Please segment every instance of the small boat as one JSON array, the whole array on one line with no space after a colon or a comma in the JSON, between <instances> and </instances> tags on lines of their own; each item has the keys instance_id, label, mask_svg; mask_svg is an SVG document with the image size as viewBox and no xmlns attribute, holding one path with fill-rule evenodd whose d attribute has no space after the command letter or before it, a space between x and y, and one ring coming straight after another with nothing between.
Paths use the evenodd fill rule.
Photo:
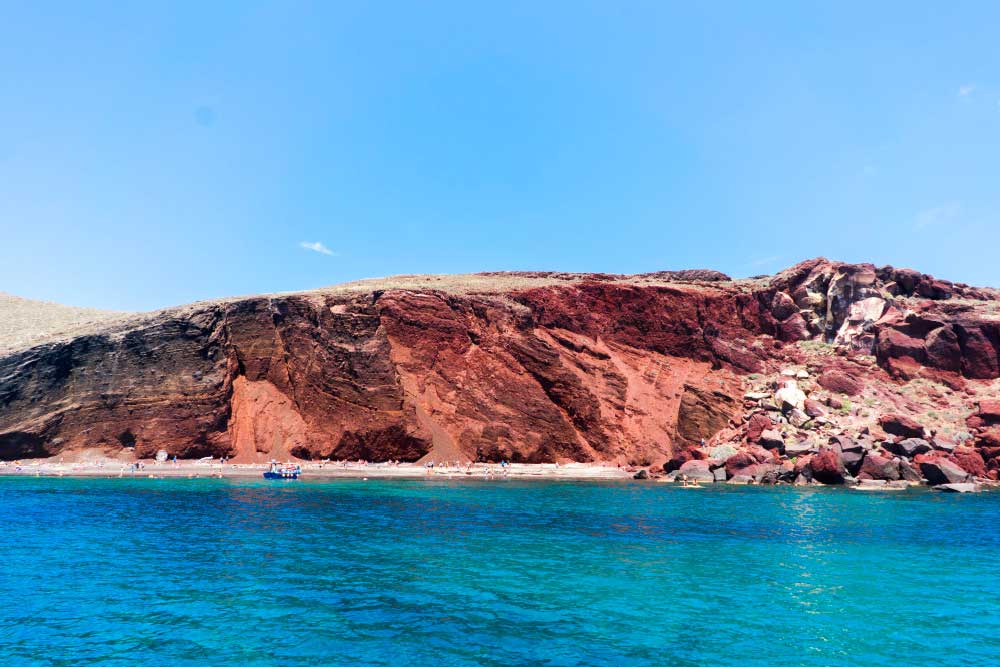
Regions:
<instances>
[{"instance_id":1,"label":"small boat","mask_svg":"<svg viewBox=\"0 0 1000 667\"><path fill-rule=\"evenodd\" d=\"M276 461L271 461L268 470L263 473L264 479L297 479L301 473L301 466L297 464L289 463L280 464Z\"/></svg>"}]
</instances>

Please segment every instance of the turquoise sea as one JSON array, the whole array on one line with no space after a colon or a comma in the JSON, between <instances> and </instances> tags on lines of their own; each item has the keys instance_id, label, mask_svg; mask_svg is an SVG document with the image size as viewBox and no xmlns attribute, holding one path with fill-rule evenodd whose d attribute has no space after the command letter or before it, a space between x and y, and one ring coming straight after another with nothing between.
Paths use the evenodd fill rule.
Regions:
<instances>
[{"instance_id":1,"label":"turquoise sea","mask_svg":"<svg viewBox=\"0 0 1000 667\"><path fill-rule=\"evenodd\" d=\"M694 491L649 483L350 481L265 483L256 481L2 478L0 482L0 511L5 537L0 553L0 665L787 665L1000 665L1000 494L947 495L926 491L873 494L827 489L721 487Z\"/></svg>"}]
</instances>

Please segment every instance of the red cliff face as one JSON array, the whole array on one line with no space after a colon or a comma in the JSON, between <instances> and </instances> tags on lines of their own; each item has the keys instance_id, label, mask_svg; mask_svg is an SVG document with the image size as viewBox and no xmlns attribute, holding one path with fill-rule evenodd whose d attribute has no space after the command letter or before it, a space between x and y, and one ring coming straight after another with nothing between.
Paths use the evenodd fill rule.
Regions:
<instances>
[{"instance_id":1,"label":"red cliff face","mask_svg":"<svg viewBox=\"0 0 1000 667\"><path fill-rule=\"evenodd\" d=\"M562 460L656 464L742 423L745 379L804 357L798 341L824 341L850 355L875 355L880 366L897 377L946 377L951 383L998 376L999 317L990 318L993 293L943 282L912 272L812 260L767 280L731 281L714 272L667 272L634 277L555 274L483 274L497 285L456 288L455 283L388 284L195 305L130 320L72 338L0 354L0 458L53 456L89 448L133 451L146 458L161 450L183 457L230 455L245 462L280 457L386 460L477 459L535 462Z\"/></svg>"}]
</instances>

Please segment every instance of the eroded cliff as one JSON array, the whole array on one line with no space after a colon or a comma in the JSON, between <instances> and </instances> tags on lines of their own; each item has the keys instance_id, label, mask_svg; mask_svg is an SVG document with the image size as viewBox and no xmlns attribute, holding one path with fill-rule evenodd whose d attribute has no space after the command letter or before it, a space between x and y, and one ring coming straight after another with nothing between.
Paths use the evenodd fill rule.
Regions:
<instances>
[{"instance_id":1,"label":"eroded cliff","mask_svg":"<svg viewBox=\"0 0 1000 667\"><path fill-rule=\"evenodd\" d=\"M612 461L638 465L660 464L746 422L746 383L789 363L805 362L813 343L831 347L841 360L872 359L884 384L925 377L953 388L999 376L1000 324L994 292L944 282L910 271L816 260L807 261L769 279L734 281L713 271L667 272L637 276L541 273L412 278L369 282L304 293L209 302L104 324L38 345L0 351L0 458L57 456L92 448L149 458L161 449L183 458L227 455L246 462L281 457L387 460L447 459Z\"/></svg>"}]
</instances>

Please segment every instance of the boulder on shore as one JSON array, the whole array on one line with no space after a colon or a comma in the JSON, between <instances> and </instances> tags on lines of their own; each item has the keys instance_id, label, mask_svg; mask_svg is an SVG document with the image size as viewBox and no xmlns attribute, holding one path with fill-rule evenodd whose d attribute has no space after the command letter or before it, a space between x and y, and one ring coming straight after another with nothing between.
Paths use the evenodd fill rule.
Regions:
<instances>
[{"instance_id":1,"label":"boulder on shore","mask_svg":"<svg viewBox=\"0 0 1000 667\"><path fill-rule=\"evenodd\" d=\"M896 462L898 466L901 479L908 482L918 483L922 481L922 475L914 465L904 459L898 459Z\"/></svg>"},{"instance_id":2,"label":"boulder on shore","mask_svg":"<svg viewBox=\"0 0 1000 667\"><path fill-rule=\"evenodd\" d=\"M977 477L983 478L987 477L987 469L986 464L981 454L977 451L969 447L958 447L953 450L948 459L970 474Z\"/></svg>"},{"instance_id":3,"label":"boulder on shore","mask_svg":"<svg viewBox=\"0 0 1000 667\"><path fill-rule=\"evenodd\" d=\"M816 454L812 456L809 464L812 474L812 478L824 484L835 485L844 483L846 472L840 453L835 448L824 447Z\"/></svg>"},{"instance_id":4,"label":"boulder on shore","mask_svg":"<svg viewBox=\"0 0 1000 667\"><path fill-rule=\"evenodd\" d=\"M900 473L899 466L892 460L875 453L869 453L864 459L860 467L858 475L859 479L864 480L875 480L894 481L900 479Z\"/></svg>"},{"instance_id":5,"label":"boulder on shore","mask_svg":"<svg viewBox=\"0 0 1000 667\"><path fill-rule=\"evenodd\" d=\"M678 478L685 476L690 480L695 481L714 482L716 477L710 468L710 462L707 460L692 460L683 464L678 470Z\"/></svg>"},{"instance_id":6,"label":"boulder on shore","mask_svg":"<svg viewBox=\"0 0 1000 667\"><path fill-rule=\"evenodd\" d=\"M725 469L729 478L741 475L752 475L755 467L759 464L772 461L773 458L771 452L759 446L751 446L739 451L725 461Z\"/></svg>"},{"instance_id":7,"label":"boulder on shore","mask_svg":"<svg viewBox=\"0 0 1000 667\"><path fill-rule=\"evenodd\" d=\"M926 461L920 464L920 468L923 475L927 480L930 485L935 486L943 484L953 484L965 482L970 478L970 475L956 464L946 459L936 459L931 461Z\"/></svg>"}]
</instances>

